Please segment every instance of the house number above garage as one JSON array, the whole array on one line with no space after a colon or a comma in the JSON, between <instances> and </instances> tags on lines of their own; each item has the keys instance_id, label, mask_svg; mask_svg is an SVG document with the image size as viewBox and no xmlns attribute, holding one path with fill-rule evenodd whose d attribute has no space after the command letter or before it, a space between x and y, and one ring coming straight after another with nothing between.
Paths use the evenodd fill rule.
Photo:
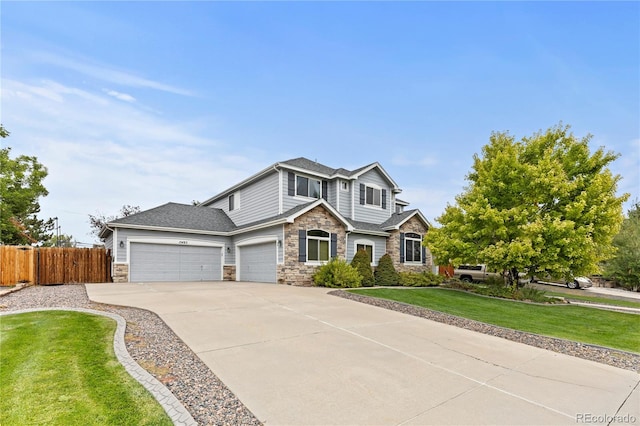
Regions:
<instances>
[{"instance_id":1,"label":"house number above garage","mask_svg":"<svg viewBox=\"0 0 640 426\"><path fill-rule=\"evenodd\" d=\"M186 240L180 240L179 239L178 244L187 245L190 243Z\"/></svg>"}]
</instances>

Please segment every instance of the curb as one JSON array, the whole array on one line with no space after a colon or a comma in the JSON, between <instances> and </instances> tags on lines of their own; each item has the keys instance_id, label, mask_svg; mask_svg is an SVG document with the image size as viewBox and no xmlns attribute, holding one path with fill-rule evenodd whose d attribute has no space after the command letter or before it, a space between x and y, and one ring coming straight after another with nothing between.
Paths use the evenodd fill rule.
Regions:
<instances>
[{"instance_id":1,"label":"curb","mask_svg":"<svg viewBox=\"0 0 640 426\"><path fill-rule=\"evenodd\" d=\"M0 316L31 312L46 311L73 311L103 316L116 320L117 326L114 336L114 342L113 346L116 357L128 373L148 390L163 408L176 426L197 426L197 423L186 409L170 391L160 382L144 369L131 357L126 348L124 336L125 338L126 321L119 315L113 313L82 308L31 308L5 312L0 312Z\"/></svg>"}]
</instances>

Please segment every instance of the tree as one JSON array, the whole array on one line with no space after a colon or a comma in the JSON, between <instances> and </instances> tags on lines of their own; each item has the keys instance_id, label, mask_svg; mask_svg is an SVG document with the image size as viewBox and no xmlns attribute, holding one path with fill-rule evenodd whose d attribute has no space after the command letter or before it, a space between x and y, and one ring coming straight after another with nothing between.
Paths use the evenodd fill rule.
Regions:
<instances>
[{"instance_id":1,"label":"tree","mask_svg":"<svg viewBox=\"0 0 640 426\"><path fill-rule=\"evenodd\" d=\"M372 268L371 267L369 252L363 249L361 249L356 252L351 262L351 266L355 268L358 271L362 278L362 286L368 287L372 287L375 282Z\"/></svg>"},{"instance_id":2,"label":"tree","mask_svg":"<svg viewBox=\"0 0 640 426\"><path fill-rule=\"evenodd\" d=\"M44 242L43 245L45 247L77 247L77 241L72 237L74 236L64 234L60 234L59 237L55 235L50 238L49 240Z\"/></svg>"},{"instance_id":3,"label":"tree","mask_svg":"<svg viewBox=\"0 0 640 426\"><path fill-rule=\"evenodd\" d=\"M119 215L106 216L100 213L95 215L89 214L89 220L91 229L92 227L91 233L94 237L99 238L99 235L104 226L108 223L119 218L126 217L140 212L141 211L139 206L123 205L118 214ZM101 238L102 242L105 240Z\"/></svg>"},{"instance_id":4,"label":"tree","mask_svg":"<svg viewBox=\"0 0 640 426\"><path fill-rule=\"evenodd\" d=\"M509 133L493 132L489 143L483 147L481 156L475 155L472 170L466 177L469 184L456 198L456 204L447 206L444 213L436 220L443 226L429 230L424 241L438 259L447 259L453 266L465 263L487 264L489 269L505 270L510 284L517 283L518 272L525 272L530 276L549 276L566 278L598 272L598 262L613 255L612 238L618 231L622 218L622 204L629 195L615 196L620 176L612 174L607 166L619 156L600 148L591 154L588 144L591 136L578 139L569 131L569 127L561 124L517 142Z\"/></svg>"},{"instance_id":5,"label":"tree","mask_svg":"<svg viewBox=\"0 0 640 426\"><path fill-rule=\"evenodd\" d=\"M613 238L613 244L617 250L616 255L609 261L605 265L605 275L614 279L623 287L637 292L640 288L640 202L636 202L628 213L628 217L623 220L619 233Z\"/></svg>"},{"instance_id":6,"label":"tree","mask_svg":"<svg viewBox=\"0 0 640 426\"><path fill-rule=\"evenodd\" d=\"M399 283L399 276L396 270L391 257L387 252L378 260L378 265L376 269L374 274L375 280L375 284L379 286L397 286Z\"/></svg>"},{"instance_id":7,"label":"tree","mask_svg":"<svg viewBox=\"0 0 640 426\"><path fill-rule=\"evenodd\" d=\"M40 210L39 198L49 194L42 182L48 174L47 169L33 156L21 155L11 159L11 147L0 149L0 242L4 244L12 244L19 245L40 243L49 240L51 236L50 232L53 228L53 219L42 220L37 217ZM0 123L0 137L5 138L10 135Z\"/></svg>"}]
</instances>

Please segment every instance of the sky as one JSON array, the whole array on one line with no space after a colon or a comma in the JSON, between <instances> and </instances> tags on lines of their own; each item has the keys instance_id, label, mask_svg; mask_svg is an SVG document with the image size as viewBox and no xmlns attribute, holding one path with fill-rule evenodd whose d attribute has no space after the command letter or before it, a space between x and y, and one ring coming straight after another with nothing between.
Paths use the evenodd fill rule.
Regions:
<instances>
[{"instance_id":1,"label":"sky","mask_svg":"<svg viewBox=\"0 0 640 426\"><path fill-rule=\"evenodd\" d=\"M61 232L82 243L93 243L88 215L115 215L123 205L135 205L144 210L170 202L187 203L205 200L276 162L303 156L334 168L354 169L378 161L402 189L401 197L433 222L465 187L474 154L479 154L493 132L507 131L518 139L563 123L580 139L590 134L592 150L602 147L621 155L609 168L622 177L617 192L632 194L624 209L640 197L640 2L207 2L5 2L0 2L0 120L11 135L0 143L12 147L12 155L34 155L50 172L44 183L50 194L40 200L41 218L58 217Z\"/></svg>"}]
</instances>

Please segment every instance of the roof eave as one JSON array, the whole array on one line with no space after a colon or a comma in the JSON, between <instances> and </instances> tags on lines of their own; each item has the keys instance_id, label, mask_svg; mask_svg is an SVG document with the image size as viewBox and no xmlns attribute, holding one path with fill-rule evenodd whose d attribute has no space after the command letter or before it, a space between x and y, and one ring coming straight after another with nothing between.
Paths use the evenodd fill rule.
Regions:
<instances>
[{"instance_id":1,"label":"roof eave","mask_svg":"<svg viewBox=\"0 0 640 426\"><path fill-rule=\"evenodd\" d=\"M147 230L151 230L169 232L176 232L208 235L227 236L233 231L218 231L200 230L185 228L166 227L149 225L139 225L133 224L115 223L111 222L106 225L116 228L136 229Z\"/></svg>"}]
</instances>

